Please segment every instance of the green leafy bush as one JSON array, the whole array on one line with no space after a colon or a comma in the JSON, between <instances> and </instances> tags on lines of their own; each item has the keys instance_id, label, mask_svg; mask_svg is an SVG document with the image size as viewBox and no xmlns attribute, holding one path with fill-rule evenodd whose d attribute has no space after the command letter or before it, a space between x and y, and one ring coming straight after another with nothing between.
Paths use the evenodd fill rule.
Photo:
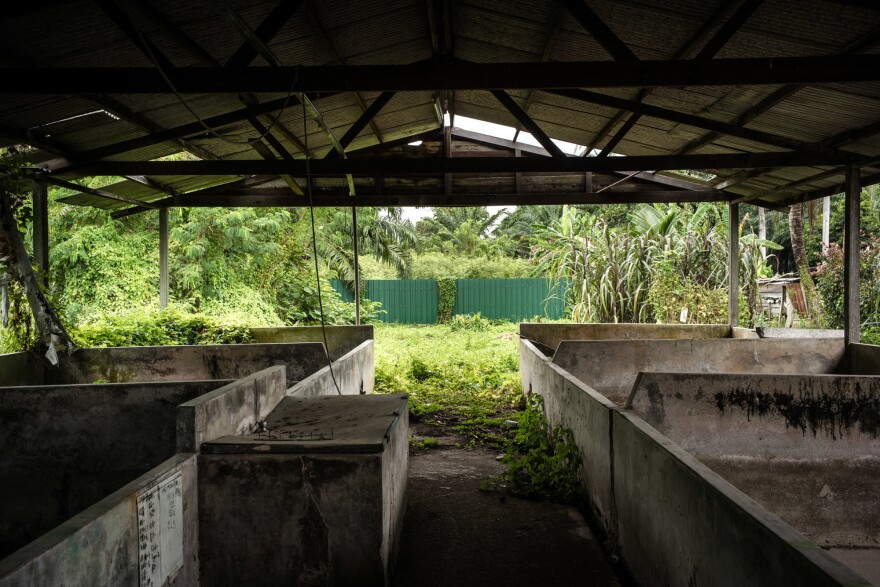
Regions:
<instances>
[{"instance_id":1,"label":"green leafy bush","mask_svg":"<svg viewBox=\"0 0 880 587\"><path fill-rule=\"evenodd\" d=\"M444 323L449 321L454 311L456 295L456 280L449 278L438 278L437 282L439 302L438 303L438 321Z\"/></svg>"},{"instance_id":2,"label":"green leafy bush","mask_svg":"<svg viewBox=\"0 0 880 587\"><path fill-rule=\"evenodd\" d=\"M567 502L573 501L577 497L579 490L578 470L580 465L580 455L570 430L557 426L551 429L544 415L543 397L538 394L533 394L529 397L526 409L517 416L519 424L514 439L508 446L502 461L507 467L499 479L490 480L483 488L492 488L503 484L512 494L522 497Z\"/></svg>"},{"instance_id":3,"label":"green leafy bush","mask_svg":"<svg viewBox=\"0 0 880 587\"><path fill-rule=\"evenodd\" d=\"M449 322L450 330L454 332L463 330L477 332L483 332L489 330L491 325L491 321L482 317L478 311L476 314L460 315L455 315Z\"/></svg>"},{"instance_id":4,"label":"green leafy bush","mask_svg":"<svg viewBox=\"0 0 880 587\"><path fill-rule=\"evenodd\" d=\"M522 278L531 277L534 269L528 261L499 255L488 255L468 256L451 253L441 253L432 252L416 255L412 263L411 278L415 279L472 278Z\"/></svg>"},{"instance_id":5,"label":"green leafy bush","mask_svg":"<svg viewBox=\"0 0 880 587\"><path fill-rule=\"evenodd\" d=\"M250 342L249 325L221 322L214 318L198 314L188 314L176 309L167 309L159 312L139 311L116 315L108 315L96 321L79 327L73 333L74 340L80 347L104 347L137 346L218 344L234 344Z\"/></svg>"},{"instance_id":6,"label":"green leafy bush","mask_svg":"<svg viewBox=\"0 0 880 587\"><path fill-rule=\"evenodd\" d=\"M823 301L825 326L831 328L844 328L844 249L833 242L823 257L823 262L819 265L816 275L817 289ZM870 339L880 323L880 237L872 236L864 241L860 253L860 317L865 331L866 339Z\"/></svg>"}]
</instances>

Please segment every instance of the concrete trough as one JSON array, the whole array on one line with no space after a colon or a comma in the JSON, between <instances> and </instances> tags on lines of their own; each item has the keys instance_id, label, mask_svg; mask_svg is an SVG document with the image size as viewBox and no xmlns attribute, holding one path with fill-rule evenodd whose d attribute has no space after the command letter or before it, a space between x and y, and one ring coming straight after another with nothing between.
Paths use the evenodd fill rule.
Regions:
<instances>
[{"instance_id":1,"label":"concrete trough","mask_svg":"<svg viewBox=\"0 0 880 587\"><path fill-rule=\"evenodd\" d=\"M197 450L202 443L254 431L288 393L336 395L322 342L315 341L315 329L309 329L304 342L233 345L83 349L63 359L60 367L49 367L37 354L0 355L0 443L5 458L0 463L0 528L3 539L0 566L0 586L45 584L168 585L199 585L199 548ZM373 388L372 329L358 329L354 341L345 341L345 330L336 328L335 348L345 352L333 362L333 372L344 394L358 394Z\"/></svg>"},{"instance_id":2,"label":"concrete trough","mask_svg":"<svg viewBox=\"0 0 880 587\"><path fill-rule=\"evenodd\" d=\"M18 353L0 356L0 386L50 385L201 380L232 380L246 377L268 366L285 365L289 386L313 373L328 363L322 342L302 342L297 343L266 343L256 344L93 348L79 349L70 355L59 355L60 365L56 367L47 364L40 355L32 353Z\"/></svg>"},{"instance_id":3,"label":"concrete trough","mask_svg":"<svg viewBox=\"0 0 880 587\"><path fill-rule=\"evenodd\" d=\"M205 585L387 585L390 579L405 510L408 449L407 396L376 395L359 397L326 396L286 397L266 420L264 432L223 437L202 444L198 464L199 471L201 584Z\"/></svg>"},{"instance_id":4,"label":"concrete trough","mask_svg":"<svg viewBox=\"0 0 880 587\"><path fill-rule=\"evenodd\" d=\"M725 375L642 373L630 396L631 411L766 508L875 583L880 584L880 497L877 490L880 472L880 376Z\"/></svg>"},{"instance_id":5,"label":"concrete trough","mask_svg":"<svg viewBox=\"0 0 880 587\"><path fill-rule=\"evenodd\" d=\"M571 428L581 452L582 480L587 504L611 545L638 582L645 584L684 585L704 584L725 585L868 585L864 578L661 433L634 412L622 408L641 370L715 372L721 381L726 373L738 371L772 373L779 371L793 375L838 373L847 368L841 339L744 339L735 337L726 339L682 340L613 340L561 341L551 359L536 343L520 340L521 378L524 391L542 394L549 423ZM876 370L876 347L854 349L849 358L850 369ZM720 445L727 437L716 435ZM872 502L875 491L863 501Z\"/></svg>"},{"instance_id":6,"label":"concrete trough","mask_svg":"<svg viewBox=\"0 0 880 587\"><path fill-rule=\"evenodd\" d=\"M10 554L175 455L176 451L176 405L222 386L224 381L192 381L169 383L138 383L0 388L0 482L0 558Z\"/></svg>"}]
</instances>

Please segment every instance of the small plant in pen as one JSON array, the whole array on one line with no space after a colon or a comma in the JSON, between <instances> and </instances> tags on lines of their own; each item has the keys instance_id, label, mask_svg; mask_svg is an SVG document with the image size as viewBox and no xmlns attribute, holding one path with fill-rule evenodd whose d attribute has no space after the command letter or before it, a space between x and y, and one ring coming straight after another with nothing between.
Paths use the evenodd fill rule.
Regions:
<instances>
[{"instance_id":1,"label":"small plant in pen","mask_svg":"<svg viewBox=\"0 0 880 587\"><path fill-rule=\"evenodd\" d=\"M543 397L538 394L530 394L526 409L517 416L519 424L513 439L508 445L501 461L507 468L500 476L487 479L480 487L485 490L506 490L513 495L526 498L563 502L575 502L579 492L578 472L580 464L580 455L570 430L560 426L550 427L544 413Z\"/></svg>"}]
</instances>

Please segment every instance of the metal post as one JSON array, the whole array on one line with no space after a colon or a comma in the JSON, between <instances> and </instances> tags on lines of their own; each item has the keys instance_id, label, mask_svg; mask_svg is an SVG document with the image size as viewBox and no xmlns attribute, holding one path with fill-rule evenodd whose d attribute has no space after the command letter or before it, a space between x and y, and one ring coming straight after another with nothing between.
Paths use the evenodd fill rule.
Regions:
<instances>
[{"instance_id":1,"label":"metal post","mask_svg":"<svg viewBox=\"0 0 880 587\"><path fill-rule=\"evenodd\" d=\"M728 298L728 319L730 327L733 328L738 326L739 306L739 264L740 260L739 241L739 204L730 203L728 206L728 215L729 225L728 229L729 245L729 253L728 257L729 265Z\"/></svg>"},{"instance_id":2,"label":"metal post","mask_svg":"<svg viewBox=\"0 0 880 587\"><path fill-rule=\"evenodd\" d=\"M823 198L823 210L822 233L822 252L826 253L830 243L830 226L831 200L830 196Z\"/></svg>"},{"instance_id":3,"label":"metal post","mask_svg":"<svg viewBox=\"0 0 880 587\"><path fill-rule=\"evenodd\" d=\"M34 178L33 183L33 253L39 272L39 282L43 288L48 287L49 255L48 199L47 192L47 182L41 178Z\"/></svg>"},{"instance_id":4,"label":"metal post","mask_svg":"<svg viewBox=\"0 0 880 587\"><path fill-rule=\"evenodd\" d=\"M854 166L849 166L846 171L845 184L845 192L844 283L844 320L845 340L847 347L847 356L849 356L849 344L860 342L860 277L859 273L860 261L860 194L861 190L859 169Z\"/></svg>"},{"instance_id":5,"label":"metal post","mask_svg":"<svg viewBox=\"0 0 880 587\"><path fill-rule=\"evenodd\" d=\"M169 295L168 286L168 246L169 240L168 209L166 208L159 209L159 257L160 287L159 297L160 309L165 309L168 304Z\"/></svg>"},{"instance_id":6,"label":"metal post","mask_svg":"<svg viewBox=\"0 0 880 587\"><path fill-rule=\"evenodd\" d=\"M354 271L354 287L355 309L355 325L360 325L360 278L358 256L358 243L357 220L356 206L352 206L352 225L353 247Z\"/></svg>"}]
</instances>

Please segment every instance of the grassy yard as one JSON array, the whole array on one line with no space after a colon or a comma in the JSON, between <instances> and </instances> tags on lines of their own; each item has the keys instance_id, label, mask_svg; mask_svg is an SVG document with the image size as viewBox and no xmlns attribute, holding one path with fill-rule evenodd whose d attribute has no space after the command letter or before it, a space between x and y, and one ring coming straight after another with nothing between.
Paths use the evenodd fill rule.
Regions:
<instances>
[{"instance_id":1,"label":"grassy yard","mask_svg":"<svg viewBox=\"0 0 880 587\"><path fill-rule=\"evenodd\" d=\"M456 433L462 435L465 447L480 444L505 446L514 433L504 420L517 420L524 403L519 379L518 338L518 325L514 323L493 323L477 317L457 317L450 324L434 325L403 325L381 324L375 326L376 372L376 391L380 393L407 393L410 397L410 409L412 421L436 428L438 435Z\"/></svg>"}]
</instances>

